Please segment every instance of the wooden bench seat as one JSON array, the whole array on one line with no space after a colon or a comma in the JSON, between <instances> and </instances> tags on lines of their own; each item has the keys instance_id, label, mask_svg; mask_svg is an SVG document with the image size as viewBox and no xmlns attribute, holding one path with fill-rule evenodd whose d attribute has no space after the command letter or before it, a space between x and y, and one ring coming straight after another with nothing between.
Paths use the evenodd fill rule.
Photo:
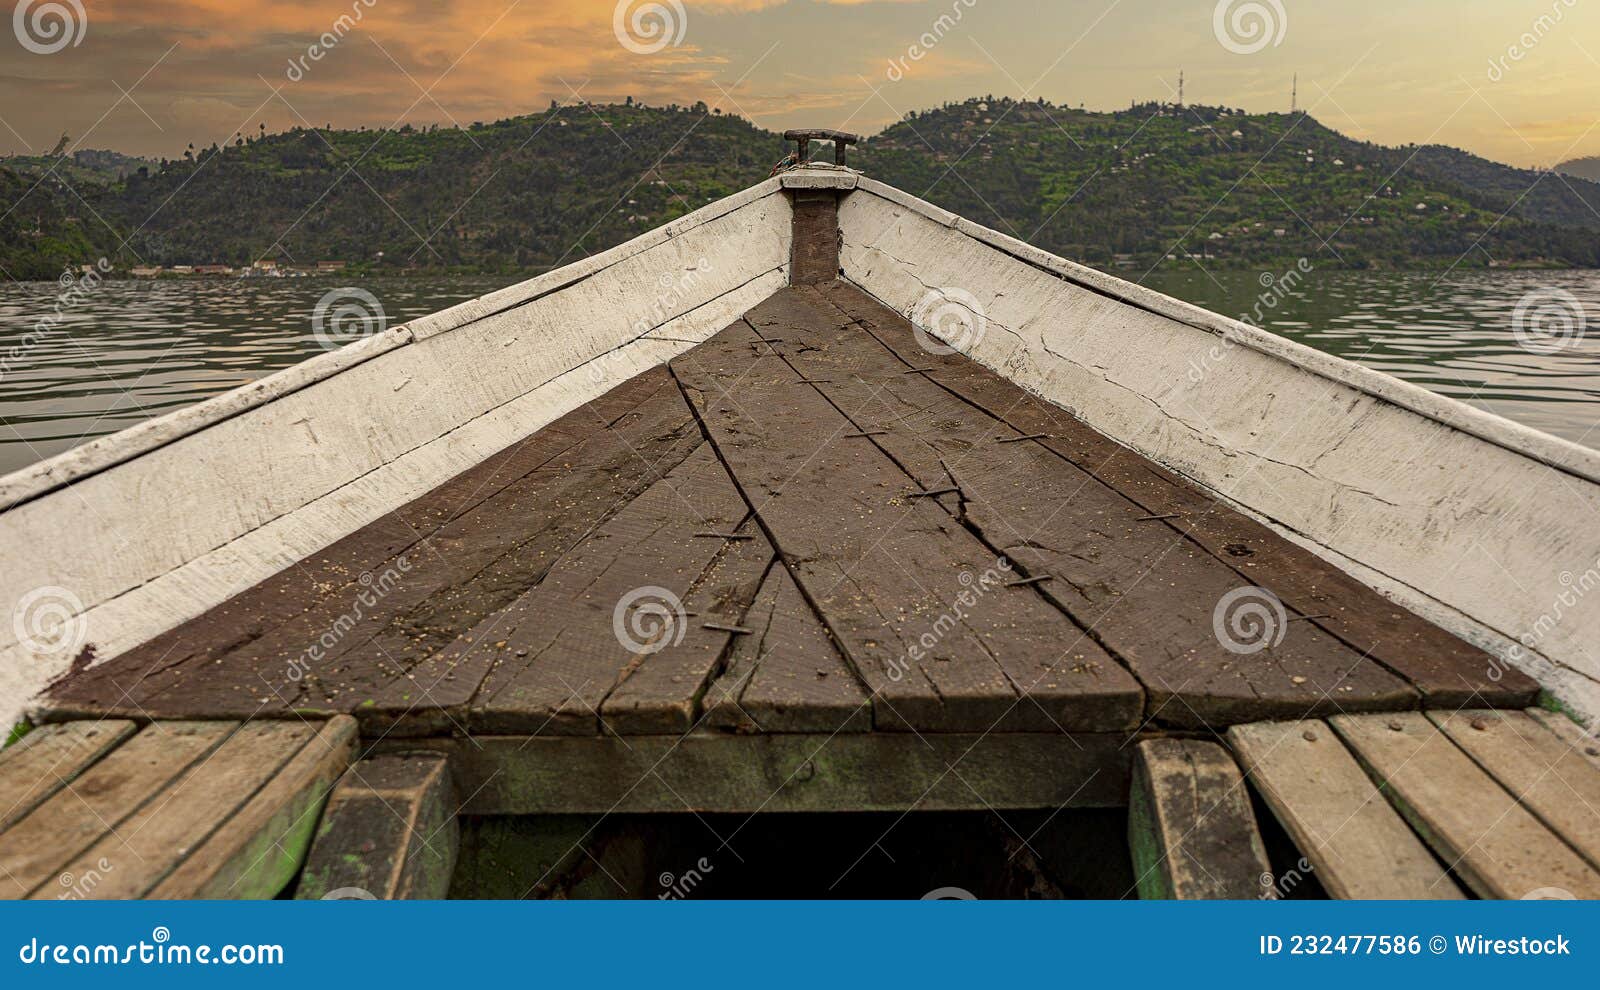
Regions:
<instances>
[{"instance_id":1,"label":"wooden bench seat","mask_svg":"<svg viewBox=\"0 0 1600 990\"><path fill-rule=\"evenodd\" d=\"M11 899L270 898L281 892L297 875L329 788L353 759L357 727L353 718L339 716L322 721L159 721L139 727L128 721L66 723L42 727L0 753L0 897Z\"/></svg>"}]
</instances>

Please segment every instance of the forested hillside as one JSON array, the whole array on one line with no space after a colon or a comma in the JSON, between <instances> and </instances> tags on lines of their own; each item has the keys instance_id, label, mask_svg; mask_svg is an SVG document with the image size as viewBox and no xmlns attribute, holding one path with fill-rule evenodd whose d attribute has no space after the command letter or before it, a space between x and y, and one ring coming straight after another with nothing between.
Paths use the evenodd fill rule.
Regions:
<instances>
[{"instance_id":1,"label":"forested hillside","mask_svg":"<svg viewBox=\"0 0 1600 990\"><path fill-rule=\"evenodd\" d=\"M0 264L12 278L49 278L104 254L125 270L129 265L341 261L377 268L537 271L603 249L759 180L786 151L780 136L700 106L657 108L626 104L566 106L490 124L388 131L309 129L237 137L224 146L192 148L175 161L146 162L104 151L6 160L0 168ZM1033 102L976 99L910 116L862 144L852 164L907 191L1058 253L1098 265L1263 266L1304 256L1328 267L1426 267L1525 264L1600 266L1600 185L1577 178L1515 169L1443 147L1387 148L1350 140L1304 115L1253 115L1221 108L1147 105L1105 114Z\"/></svg>"}]
</instances>

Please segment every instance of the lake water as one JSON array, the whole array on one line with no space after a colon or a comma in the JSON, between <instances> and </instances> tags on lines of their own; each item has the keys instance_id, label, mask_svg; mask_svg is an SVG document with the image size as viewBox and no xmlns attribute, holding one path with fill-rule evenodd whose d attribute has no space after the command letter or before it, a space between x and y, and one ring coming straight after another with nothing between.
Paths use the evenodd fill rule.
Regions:
<instances>
[{"instance_id":1,"label":"lake water","mask_svg":"<svg viewBox=\"0 0 1600 990\"><path fill-rule=\"evenodd\" d=\"M350 317L380 314L391 326L511 283L510 277L436 277L415 279L363 279L357 283L377 304L343 294L324 306L321 334L314 323L320 304L344 284L327 278L103 282L56 311L63 287L55 283L10 283L0 290L0 475L103 435L238 386L316 354L353 324L332 318L343 306L353 306ZM1478 272L1453 274L1314 272L1274 280L1252 272L1157 273L1146 285L1230 316L1246 315L1267 329L1579 443L1600 448L1600 272ZM1541 305L1569 318L1567 339L1531 335L1532 349L1518 342L1519 305L1525 315Z\"/></svg>"}]
</instances>

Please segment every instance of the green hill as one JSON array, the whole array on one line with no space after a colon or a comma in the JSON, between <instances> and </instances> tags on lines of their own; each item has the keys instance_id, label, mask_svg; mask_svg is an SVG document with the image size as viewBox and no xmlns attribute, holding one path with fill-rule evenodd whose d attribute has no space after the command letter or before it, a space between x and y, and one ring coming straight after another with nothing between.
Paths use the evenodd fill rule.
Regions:
<instances>
[{"instance_id":1,"label":"green hill","mask_svg":"<svg viewBox=\"0 0 1600 990\"><path fill-rule=\"evenodd\" d=\"M133 264L247 263L262 257L305 264L336 259L369 266L533 272L603 249L759 180L785 151L782 139L737 117L706 113L704 106L655 108L632 105L559 107L486 125L390 131L300 129L192 151L179 160L151 163L83 151L56 167L0 168L0 191L11 208L0 220L0 264L15 278L52 278L63 266L107 255L123 268ZM863 143L852 164L916 195L1061 254L1097 265L1201 264L1222 267L1261 266L1305 256L1326 267L1480 267L1491 263L1600 266L1600 184L1508 168L1447 147L1386 148L1350 140L1304 115L1251 115L1222 108L1145 105L1110 114L1005 100L972 100L912 115Z\"/></svg>"}]
</instances>

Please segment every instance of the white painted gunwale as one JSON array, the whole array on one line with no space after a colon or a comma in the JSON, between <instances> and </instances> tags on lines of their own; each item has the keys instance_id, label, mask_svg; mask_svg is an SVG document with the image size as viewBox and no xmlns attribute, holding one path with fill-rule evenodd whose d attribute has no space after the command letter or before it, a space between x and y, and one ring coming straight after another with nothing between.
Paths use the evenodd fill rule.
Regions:
<instances>
[{"instance_id":1,"label":"white painted gunwale","mask_svg":"<svg viewBox=\"0 0 1600 990\"><path fill-rule=\"evenodd\" d=\"M1600 482L1600 452L1543 432L1397 378L1307 346L1239 321L1051 254L1008 235L980 225L878 181L861 176L855 188L891 202L1073 284L1176 321L1278 359L1330 381L1342 384L1588 481Z\"/></svg>"},{"instance_id":2,"label":"white painted gunwale","mask_svg":"<svg viewBox=\"0 0 1600 990\"><path fill-rule=\"evenodd\" d=\"M393 329L0 480L7 501L0 508L0 603L20 603L35 590L49 592L52 604L76 601L75 618L99 664L207 610L439 485L581 405L703 341L786 284L792 234L788 198L773 178L601 254ZM30 645L19 620L0 624L0 724L17 718L71 658Z\"/></svg>"},{"instance_id":3,"label":"white painted gunwale","mask_svg":"<svg viewBox=\"0 0 1600 990\"><path fill-rule=\"evenodd\" d=\"M971 358L1070 412L1106 436L1192 480L1218 498L1335 564L1391 599L1528 673L1579 716L1600 724L1600 658L1591 647L1600 633L1600 609L1575 604L1573 573L1600 568L1600 456L1596 452L1043 252L865 177L840 205L844 276L911 320L935 290L972 292L987 323L1001 331L951 343ZM1321 413L1274 423L1279 400ZM1223 343L1237 351L1227 362L1218 358ZM1197 363L1206 378L1204 387L1191 377ZM1198 424L1181 415L1192 405Z\"/></svg>"},{"instance_id":4,"label":"white painted gunwale","mask_svg":"<svg viewBox=\"0 0 1600 990\"><path fill-rule=\"evenodd\" d=\"M565 289L676 237L780 191L783 185L774 177L710 204L622 244L544 274L408 322L326 354L319 355L222 394L94 440L0 478L0 512L39 497L347 371L377 357L437 335L454 331Z\"/></svg>"}]
</instances>

